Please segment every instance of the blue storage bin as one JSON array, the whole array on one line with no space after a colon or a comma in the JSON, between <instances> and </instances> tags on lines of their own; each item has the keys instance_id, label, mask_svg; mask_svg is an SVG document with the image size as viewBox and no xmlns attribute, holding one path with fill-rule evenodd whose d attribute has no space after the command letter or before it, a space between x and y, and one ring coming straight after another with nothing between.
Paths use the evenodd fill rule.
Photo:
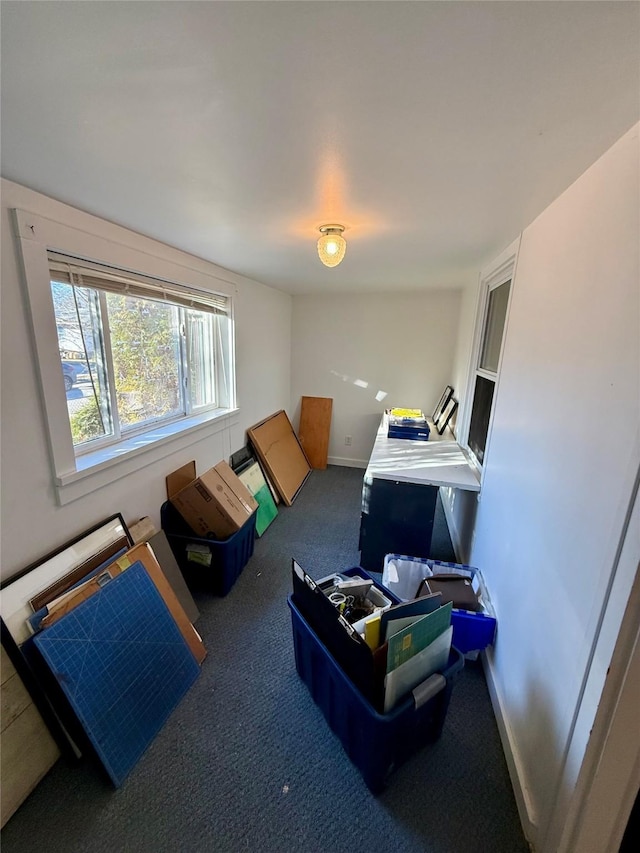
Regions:
<instances>
[{"instance_id":1,"label":"blue storage bin","mask_svg":"<svg viewBox=\"0 0 640 853\"><path fill-rule=\"evenodd\" d=\"M194 534L190 527L172 504L167 500L161 507L161 526L165 533L173 553L191 591L202 591L221 596L227 595L253 554L255 542L256 511L237 532L225 540L219 540L204 538Z\"/></svg>"},{"instance_id":2,"label":"blue storage bin","mask_svg":"<svg viewBox=\"0 0 640 853\"><path fill-rule=\"evenodd\" d=\"M476 657L478 652L493 644L495 637L497 623L492 603L482 575L479 569L467 565L435 560L430 560L433 572L440 571L467 574L473 579L477 579L483 610L477 612L458 609L453 609L451 623L454 629L453 640L454 645L464 654Z\"/></svg>"},{"instance_id":3,"label":"blue storage bin","mask_svg":"<svg viewBox=\"0 0 640 853\"><path fill-rule=\"evenodd\" d=\"M307 686L313 699L322 711L331 729L339 738L346 753L360 771L367 786L375 795L383 790L391 773L426 744L435 740L440 736L448 707L455 678L464 666L464 657L455 648L451 649L448 666L443 672L432 676L390 712L386 714L378 713L348 678L300 612L290 594L288 602L291 612L296 668L299 676Z\"/></svg>"},{"instance_id":4,"label":"blue storage bin","mask_svg":"<svg viewBox=\"0 0 640 853\"><path fill-rule=\"evenodd\" d=\"M414 598L420 579L438 571L460 574L472 578L477 584L483 609L476 612L453 608L451 622L453 628L453 645L464 654L476 658L478 653L494 642L497 624L494 609L480 569L468 565L398 554L387 554L384 559L382 585L401 600L405 601ZM397 582L389 578L391 565L395 565L398 576ZM420 565L424 565L426 570L423 575L420 571ZM404 576L399 576L404 566Z\"/></svg>"}]
</instances>

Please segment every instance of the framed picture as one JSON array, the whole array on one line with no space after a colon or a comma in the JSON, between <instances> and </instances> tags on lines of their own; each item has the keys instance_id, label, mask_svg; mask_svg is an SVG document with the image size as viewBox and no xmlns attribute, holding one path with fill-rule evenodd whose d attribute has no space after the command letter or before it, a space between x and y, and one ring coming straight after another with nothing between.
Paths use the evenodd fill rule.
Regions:
<instances>
[{"instance_id":1,"label":"framed picture","mask_svg":"<svg viewBox=\"0 0 640 853\"><path fill-rule=\"evenodd\" d=\"M436 424L445 407L453 395L453 387L449 385L446 385L442 395L433 413L432 418L434 424Z\"/></svg>"},{"instance_id":2,"label":"framed picture","mask_svg":"<svg viewBox=\"0 0 640 853\"><path fill-rule=\"evenodd\" d=\"M231 455L229 464L233 471L242 480L241 474L249 468L255 463L260 464L249 446L246 446ZM261 471L272 497L273 503L277 506L280 502L280 497L276 489L265 470L261 467Z\"/></svg>"},{"instance_id":3,"label":"framed picture","mask_svg":"<svg viewBox=\"0 0 640 853\"><path fill-rule=\"evenodd\" d=\"M451 396L443 408L441 413L438 419L435 423L438 434L442 435L450 422L458 407L458 401Z\"/></svg>"},{"instance_id":4,"label":"framed picture","mask_svg":"<svg viewBox=\"0 0 640 853\"><path fill-rule=\"evenodd\" d=\"M121 514L115 514L96 525L29 566L1 584L0 615L16 642L20 644L30 636L26 621L35 609L31 602L43 607L44 602L40 594L45 590L52 590L52 598L66 591L57 584L65 576L86 564L96 555L109 554L111 547L121 544L127 548L134 545ZM77 582L74 577L69 586ZM87 571L91 570L90 564Z\"/></svg>"}]
</instances>

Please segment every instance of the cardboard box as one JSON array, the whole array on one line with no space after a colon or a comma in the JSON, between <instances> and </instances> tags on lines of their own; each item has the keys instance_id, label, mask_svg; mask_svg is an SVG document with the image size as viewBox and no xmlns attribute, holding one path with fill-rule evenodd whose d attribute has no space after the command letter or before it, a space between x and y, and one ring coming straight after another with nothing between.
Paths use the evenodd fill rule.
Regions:
<instances>
[{"instance_id":1,"label":"cardboard box","mask_svg":"<svg viewBox=\"0 0 640 853\"><path fill-rule=\"evenodd\" d=\"M168 492L169 499L195 533L204 536L213 533L218 539L225 539L237 532L258 508L257 502L225 461L221 461L215 466L185 485L178 491L172 494ZM175 472L167 478L168 491L175 475L180 472Z\"/></svg>"}]
</instances>

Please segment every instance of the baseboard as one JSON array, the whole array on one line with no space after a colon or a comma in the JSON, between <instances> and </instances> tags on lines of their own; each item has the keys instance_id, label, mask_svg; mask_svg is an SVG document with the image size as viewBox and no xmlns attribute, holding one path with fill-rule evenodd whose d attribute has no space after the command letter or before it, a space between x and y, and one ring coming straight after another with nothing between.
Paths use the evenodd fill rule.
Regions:
<instances>
[{"instance_id":1,"label":"baseboard","mask_svg":"<svg viewBox=\"0 0 640 853\"><path fill-rule=\"evenodd\" d=\"M368 465L368 460L362 460L343 457L328 457L328 464L344 467L351 467L355 468L366 469Z\"/></svg>"},{"instance_id":2,"label":"baseboard","mask_svg":"<svg viewBox=\"0 0 640 853\"><path fill-rule=\"evenodd\" d=\"M521 761L515 744L515 740L506 715L504 711L504 703L501 698L501 694L496 681L492 660L492 650L489 648L481 654L485 676L508 769L521 823L525 837L532 851L536 850L537 836L537 824L536 815L525 784Z\"/></svg>"}]
</instances>

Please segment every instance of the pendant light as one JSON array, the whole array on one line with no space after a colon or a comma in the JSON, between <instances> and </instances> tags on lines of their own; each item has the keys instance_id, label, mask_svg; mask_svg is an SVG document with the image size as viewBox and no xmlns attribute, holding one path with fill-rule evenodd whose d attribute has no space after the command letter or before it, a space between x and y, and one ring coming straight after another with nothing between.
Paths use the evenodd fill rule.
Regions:
<instances>
[{"instance_id":1,"label":"pendant light","mask_svg":"<svg viewBox=\"0 0 640 853\"><path fill-rule=\"evenodd\" d=\"M323 264L328 267L336 267L343 259L346 252L346 241L342 235L345 229L344 226L333 224L320 226L319 229L321 236L317 242L318 255Z\"/></svg>"}]
</instances>

